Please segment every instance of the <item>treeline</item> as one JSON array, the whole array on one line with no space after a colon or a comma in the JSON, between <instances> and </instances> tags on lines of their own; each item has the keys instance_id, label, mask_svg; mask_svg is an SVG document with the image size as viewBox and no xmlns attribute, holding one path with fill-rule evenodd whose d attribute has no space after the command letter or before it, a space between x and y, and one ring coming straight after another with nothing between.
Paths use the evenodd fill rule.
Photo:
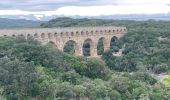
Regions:
<instances>
[{"instance_id":1,"label":"treeline","mask_svg":"<svg viewBox=\"0 0 170 100\"><path fill-rule=\"evenodd\" d=\"M80 19L74 19L66 17L63 17L59 18L53 19L47 22L41 24L40 26L44 28L59 27L74 27L89 26L101 26L112 25L110 24L114 21L113 20L109 20L95 19L86 19L88 18Z\"/></svg>"},{"instance_id":2,"label":"treeline","mask_svg":"<svg viewBox=\"0 0 170 100\"><path fill-rule=\"evenodd\" d=\"M34 27L40 27L40 24L44 22L45 21L36 21L21 19L14 19L0 18L0 29L7 28L34 28L32 27L36 28Z\"/></svg>"}]
</instances>

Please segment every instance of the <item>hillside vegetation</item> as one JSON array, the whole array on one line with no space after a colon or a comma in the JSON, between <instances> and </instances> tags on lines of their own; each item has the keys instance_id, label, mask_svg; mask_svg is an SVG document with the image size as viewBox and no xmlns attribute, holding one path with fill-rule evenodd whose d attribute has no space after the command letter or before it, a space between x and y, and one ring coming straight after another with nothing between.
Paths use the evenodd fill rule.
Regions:
<instances>
[{"instance_id":1,"label":"hillside vegetation","mask_svg":"<svg viewBox=\"0 0 170 100\"><path fill-rule=\"evenodd\" d=\"M27 39L27 40L21 37L13 38L8 37L4 38L0 38L0 99L6 100L29 100L33 99L38 100L104 100L169 100L170 96L169 85L170 83L168 77L163 83L153 77L153 74L157 74L164 73L168 74L170 70L170 29L169 31L170 22L166 21L156 21L152 20L136 22L138 21L106 20L93 19L103 23L99 24L95 23L97 26L110 25L116 25L127 26L129 32L123 37L120 40L112 41L111 46L111 50L103 53L101 59L93 58L79 57L75 57L74 55L62 52L58 50L50 44L44 45L40 45L40 43L31 38ZM60 26L62 21L69 26L75 26L77 25L70 22L60 18L61 19L54 19L54 21L49 21L49 23L57 21L50 26L51 24L47 27L63 27L65 26ZM123 55L120 57L115 57L111 54L117 50L115 49L123 49ZM83 26L87 26L91 25L91 24L79 22L79 20L89 20L89 23L94 23L90 19L80 19L76 22ZM88 52L89 46L85 46L85 52ZM65 47L66 51L70 49L70 45ZM77 20L68 19L74 22ZM102 45L97 48L101 49Z\"/></svg>"},{"instance_id":2,"label":"hillside vegetation","mask_svg":"<svg viewBox=\"0 0 170 100\"><path fill-rule=\"evenodd\" d=\"M22 19L14 19L0 18L0 29L5 28L25 28L32 27L30 28L35 27L39 27L40 25L43 21L34 21Z\"/></svg>"}]
</instances>

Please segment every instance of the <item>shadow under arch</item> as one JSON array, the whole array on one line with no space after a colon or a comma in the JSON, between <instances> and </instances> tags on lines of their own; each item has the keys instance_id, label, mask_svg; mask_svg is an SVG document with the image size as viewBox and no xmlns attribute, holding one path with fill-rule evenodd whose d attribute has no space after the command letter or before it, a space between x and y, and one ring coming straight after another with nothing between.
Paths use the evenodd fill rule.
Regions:
<instances>
[{"instance_id":1,"label":"shadow under arch","mask_svg":"<svg viewBox=\"0 0 170 100\"><path fill-rule=\"evenodd\" d=\"M86 56L92 56L93 51L92 53L92 51L94 47L94 45L93 41L89 38L85 40L83 44L83 55Z\"/></svg>"},{"instance_id":2,"label":"shadow under arch","mask_svg":"<svg viewBox=\"0 0 170 100\"><path fill-rule=\"evenodd\" d=\"M119 50L118 43L118 38L115 36L113 36L110 41L110 50L116 52Z\"/></svg>"},{"instance_id":3,"label":"shadow under arch","mask_svg":"<svg viewBox=\"0 0 170 100\"><path fill-rule=\"evenodd\" d=\"M50 40L53 36L53 34L52 33L48 33L48 37Z\"/></svg>"},{"instance_id":4,"label":"shadow under arch","mask_svg":"<svg viewBox=\"0 0 170 100\"><path fill-rule=\"evenodd\" d=\"M67 53L72 54L78 55L79 49L78 45L77 44L74 40L68 40L64 45L63 51Z\"/></svg>"},{"instance_id":5,"label":"shadow under arch","mask_svg":"<svg viewBox=\"0 0 170 100\"><path fill-rule=\"evenodd\" d=\"M45 39L45 33L42 33L41 36L42 39Z\"/></svg>"},{"instance_id":6,"label":"shadow under arch","mask_svg":"<svg viewBox=\"0 0 170 100\"><path fill-rule=\"evenodd\" d=\"M32 36L35 38L38 38L38 33L36 33Z\"/></svg>"},{"instance_id":7,"label":"shadow under arch","mask_svg":"<svg viewBox=\"0 0 170 100\"><path fill-rule=\"evenodd\" d=\"M102 38L99 38L97 45L97 55L102 55L103 54L105 50L106 40L104 37L100 37Z\"/></svg>"}]
</instances>

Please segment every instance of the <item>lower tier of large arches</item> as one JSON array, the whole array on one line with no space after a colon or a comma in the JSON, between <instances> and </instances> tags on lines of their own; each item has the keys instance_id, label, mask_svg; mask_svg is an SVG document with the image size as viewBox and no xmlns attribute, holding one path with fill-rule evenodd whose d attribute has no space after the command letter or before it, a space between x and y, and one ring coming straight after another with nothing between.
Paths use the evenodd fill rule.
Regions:
<instances>
[{"instance_id":1,"label":"lower tier of large arches","mask_svg":"<svg viewBox=\"0 0 170 100\"><path fill-rule=\"evenodd\" d=\"M68 39L67 41L67 39L63 42L64 41L58 42L57 42L53 40L55 42L50 41L51 44L56 47L60 50L67 53L76 55L77 56L95 56L93 57L100 55L102 55L105 51L110 50L108 49L114 50L117 45L118 38L115 36L107 38L104 37L101 37L96 39L95 37L95 39L87 38L81 41L79 41Z\"/></svg>"}]
</instances>

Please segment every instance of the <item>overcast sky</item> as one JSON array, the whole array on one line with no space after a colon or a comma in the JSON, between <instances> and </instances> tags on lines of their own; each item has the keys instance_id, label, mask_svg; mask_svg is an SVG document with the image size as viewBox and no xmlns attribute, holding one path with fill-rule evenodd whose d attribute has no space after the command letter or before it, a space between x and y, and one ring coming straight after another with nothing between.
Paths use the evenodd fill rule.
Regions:
<instances>
[{"instance_id":1,"label":"overcast sky","mask_svg":"<svg viewBox=\"0 0 170 100\"><path fill-rule=\"evenodd\" d=\"M62 15L71 16L75 15L86 16L94 16L105 15L124 14L149 14L166 13L170 12L170 0L1 0L0 3L0 15L27 15L32 14L38 17L56 15Z\"/></svg>"}]
</instances>

